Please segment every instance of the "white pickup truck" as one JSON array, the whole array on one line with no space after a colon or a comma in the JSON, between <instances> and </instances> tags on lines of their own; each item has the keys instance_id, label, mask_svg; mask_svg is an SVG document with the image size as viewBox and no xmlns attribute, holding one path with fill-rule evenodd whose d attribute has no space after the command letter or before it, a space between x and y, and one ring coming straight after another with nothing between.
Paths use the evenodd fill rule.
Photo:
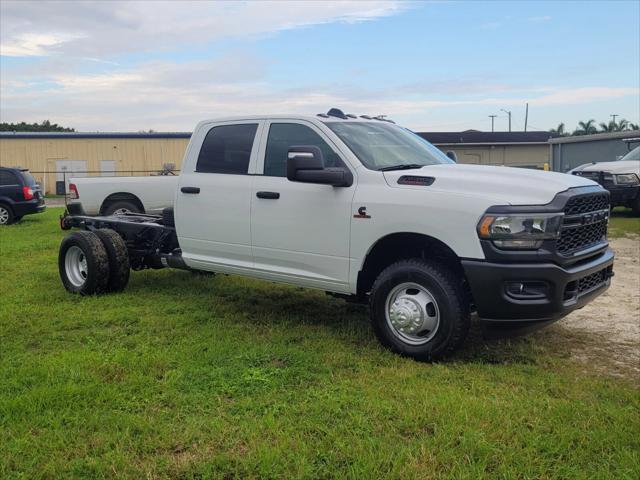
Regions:
<instances>
[{"instance_id":1,"label":"white pickup truck","mask_svg":"<svg viewBox=\"0 0 640 480\"><path fill-rule=\"evenodd\" d=\"M158 175L144 177L140 176L124 177L80 177L70 179L67 206L68 211L74 214L87 215L110 215L128 213L139 213L160 214L164 208L172 206L174 199L179 177L175 175Z\"/></svg>"},{"instance_id":2,"label":"white pickup truck","mask_svg":"<svg viewBox=\"0 0 640 480\"><path fill-rule=\"evenodd\" d=\"M506 334L525 332L549 323L586 304L609 288L614 256L607 243L609 195L599 184L577 176L512 168L455 164L435 147L409 131L383 119L350 115L335 109L317 116L252 116L205 121L198 124L186 151L173 208L158 216L133 214L93 217L69 214L61 219L62 229L81 228L63 240L59 254L59 271L66 290L86 295L123 290L131 270L168 267L243 275L322 290L351 301L369 303L373 330L384 345L402 354L426 360L440 357L460 347L470 326L470 313L475 311L486 328Z\"/></svg>"},{"instance_id":3,"label":"white pickup truck","mask_svg":"<svg viewBox=\"0 0 640 480\"><path fill-rule=\"evenodd\" d=\"M610 202L612 207L621 206L631 208L636 216L640 216L640 146L637 146L619 159L614 161L609 161L585 164L579 166L568 172L597 182L609 191L611 199Z\"/></svg>"}]
</instances>

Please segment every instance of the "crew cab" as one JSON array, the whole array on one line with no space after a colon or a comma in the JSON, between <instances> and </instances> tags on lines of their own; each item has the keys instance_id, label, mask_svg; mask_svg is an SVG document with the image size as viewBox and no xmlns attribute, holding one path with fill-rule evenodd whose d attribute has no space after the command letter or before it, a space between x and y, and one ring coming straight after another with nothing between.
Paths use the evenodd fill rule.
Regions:
<instances>
[{"instance_id":1,"label":"crew cab","mask_svg":"<svg viewBox=\"0 0 640 480\"><path fill-rule=\"evenodd\" d=\"M573 169L569 173L593 180L600 184L611 193L611 207L624 206L632 209L635 215L640 216L640 147L639 145L622 157L615 161L591 163L581 165Z\"/></svg>"},{"instance_id":2,"label":"crew cab","mask_svg":"<svg viewBox=\"0 0 640 480\"><path fill-rule=\"evenodd\" d=\"M43 212L46 208L44 197L40 187L36 182L34 178L28 170L23 168L16 168L0 167L0 225L7 225L19 221L24 216Z\"/></svg>"},{"instance_id":3,"label":"crew cab","mask_svg":"<svg viewBox=\"0 0 640 480\"><path fill-rule=\"evenodd\" d=\"M178 182L178 176L170 174L166 175L117 177L80 177L70 179L67 206L68 211L75 214L92 215L110 215L126 213L141 213L160 214L164 208L172 206Z\"/></svg>"},{"instance_id":4,"label":"crew cab","mask_svg":"<svg viewBox=\"0 0 640 480\"><path fill-rule=\"evenodd\" d=\"M252 116L204 121L198 124L187 148L175 198L175 209L166 209L161 216L132 214L92 217L68 214L60 219L62 229L81 228L63 240L59 254L59 272L66 290L86 295L123 290L131 270L168 267L240 275L324 290L337 297L369 304L372 327L379 340L394 351L422 360L436 359L458 348L468 332L471 312L476 312L488 331L509 334L524 332L546 325L593 300L610 286L614 256L607 243L609 193L593 181L564 174L503 167L459 165L423 139L383 118L349 115L335 109L316 116Z\"/></svg>"}]
</instances>

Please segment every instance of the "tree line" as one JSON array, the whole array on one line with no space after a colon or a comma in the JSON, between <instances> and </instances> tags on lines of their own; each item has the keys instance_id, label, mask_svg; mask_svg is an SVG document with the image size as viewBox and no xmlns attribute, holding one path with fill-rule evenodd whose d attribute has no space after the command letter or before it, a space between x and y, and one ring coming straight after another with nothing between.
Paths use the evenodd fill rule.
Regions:
<instances>
[{"instance_id":1,"label":"tree line","mask_svg":"<svg viewBox=\"0 0 640 480\"><path fill-rule=\"evenodd\" d=\"M0 123L0 131L5 132L75 132L75 128L67 128L54 123L52 124L49 120L45 120L40 123L34 123L30 124L25 122L15 123L10 123L4 122Z\"/></svg>"},{"instance_id":2,"label":"tree line","mask_svg":"<svg viewBox=\"0 0 640 480\"><path fill-rule=\"evenodd\" d=\"M618 132L640 130L640 126L623 119L617 122L612 120L607 123L603 122L597 124L595 119L591 119L586 121L580 121L572 133L566 130L565 123L561 123L555 128L550 129L549 131L559 136L574 136L587 135L599 133Z\"/></svg>"}]
</instances>

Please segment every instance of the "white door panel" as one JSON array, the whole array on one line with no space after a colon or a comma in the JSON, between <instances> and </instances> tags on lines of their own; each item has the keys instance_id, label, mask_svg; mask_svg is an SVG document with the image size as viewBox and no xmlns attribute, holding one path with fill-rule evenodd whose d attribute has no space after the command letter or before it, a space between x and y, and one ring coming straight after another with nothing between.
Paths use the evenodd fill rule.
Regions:
<instances>
[{"instance_id":1,"label":"white door panel","mask_svg":"<svg viewBox=\"0 0 640 480\"><path fill-rule=\"evenodd\" d=\"M260 269L275 270L282 273L299 276L311 276L321 280L343 282L348 278L350 207L353 194L352 188L346 188L293 182L281 177L271 177L255 176L252 199L252 238L255 266ZM255 195L260 191L272 191L280 193L280 199L260 199Z\"/></svg>"},{"instance_id":2,"label":"white door panel","mask_svg":"<svg viewBox=\"0 0 640 480\"><path fill-rule=\"evenodd\" d=\"M223 271L218 266L241 268L250 268L253 264L251 244L250 221L251 197L253 177L249 174L254 170L262 123L258 121L240 121L208 125L197 132L196 144L188 146L189 160L181 174L179 186L176 195L176 210L175 219L179 242L187 265L197 268ZM248 166L243 174L198 171L197 161L203 142L207 145L206 134L218 127L236 127L244 124L257 125L250 152L244 147L252 144L246 141L247 137L222 136L219 142L212 141L207 148L211 158L217 158L214 168L221 166L223 170L234 164L238 158L249 155ZM238 142L237 137L246 139Z\"/></svg>"},{"instance_id":3,"label":"white door panel","mask_svg":"<svg viewBox=\"0 0 640 480\"><path fill-rule=\"evenodd\" d=\"M191 258L214 263L226 263L251 265L250 224L250 197L252 177L248 175L228 175L208 173L189 173L182 176L181 187L188 186L201 189L199 194L184 193L178 188L179 213L176 217L176 229L180 234L179 240L185 258Z\"/></svg>"},{"instance_id":4,"label":"white door panel","mask_svg":"<svg viewBox=\"0 0 640 480\"><path fill-rule=\"evenodd\" d=\"M282 176L255 175L251 200L251 230L254 264L256 270L284 278L303 280L305 284L321 288L326 287L347 284L349 275L349 243L351 215L351 204L355 189L355 184L350 187L334 187L327 185L293 182ZM308 127L324 141L323 149L333 149L336 156L337 149L321 130L305 122L278 120L265 124L256 170L263 173L270 128L272 124L298 124ZM258 192L272 192L280 194L278 199L258 198ZM286 155L285 139L279 137L278 158ZM299 139L292 140L292 144L302 144ZM315 137L311 133L308 142Z\"/></svg>"}]
</instances>

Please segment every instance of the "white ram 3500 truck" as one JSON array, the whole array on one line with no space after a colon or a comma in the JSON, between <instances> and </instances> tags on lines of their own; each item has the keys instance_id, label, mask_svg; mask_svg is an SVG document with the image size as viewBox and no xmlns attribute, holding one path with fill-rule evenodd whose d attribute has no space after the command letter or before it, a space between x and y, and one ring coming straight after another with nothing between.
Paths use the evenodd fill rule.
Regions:
<instances>
[{"instance_id":1,"label":"white ram 3500 truck","mask_svg":"<svg viewBox=\"0 0 640 480\"><path fill-rule=\"evenodd\" d=\"M257 116L204 121L197 126L186 151L175 199L175 211L168 209L160 216L130 214L98 217L67 215L61 219L61 228L81 227L62 241L58 265L64 286L71 292L90 294L123 290L132 270L169 267L235 274L320 289L353 301L368 302L373 330L384 345L399 353L421 359L434 359L456 349L464 340L474 310L487 328L509 334L526 331L545 325L590 302L609 287L614 257L607 243L609 193L594 182L576 176L512 168L455 164L435 147L409 131L383 119L349 116L335 109L317 116Z\"/></svg>"}]
</instances>

